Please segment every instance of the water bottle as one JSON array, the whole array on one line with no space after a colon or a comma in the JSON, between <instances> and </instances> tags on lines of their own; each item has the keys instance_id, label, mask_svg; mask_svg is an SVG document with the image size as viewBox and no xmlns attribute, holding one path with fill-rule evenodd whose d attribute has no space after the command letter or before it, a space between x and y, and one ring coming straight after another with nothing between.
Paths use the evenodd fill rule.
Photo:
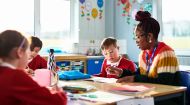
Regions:
<instances>
[{"instance_id":1,"label":"water bottle","mask_svg":"<svg viewBox=\"0 0 190 105\"><path fill-rule=\"evenodd\" d=\"M54 49L50 49L48 60L47 64L48 62L47 66L48 68L48 70L55 71L56 71L56 66L54 54Z\"/></svg>"},{"instance_id":2,"label":"water bottle","mask_svg":"<svg viewBox=\"0 0 190 105\"><path fill-rule=\"evenodd\" d=\"M51 73L51 78L50 82L51 80L50 86L56 86L58 82L58 78L59 80L58 75L56 71L56 65L54 53L54 49L50 49L49 55L48 58L47 67L49 71L50 69Z\"/></svg>"}]
</instances>

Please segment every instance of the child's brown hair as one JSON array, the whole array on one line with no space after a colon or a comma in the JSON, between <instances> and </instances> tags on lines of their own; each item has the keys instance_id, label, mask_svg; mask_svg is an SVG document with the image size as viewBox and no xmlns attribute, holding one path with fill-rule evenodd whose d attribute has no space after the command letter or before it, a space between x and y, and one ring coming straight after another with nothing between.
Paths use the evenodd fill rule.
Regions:
<instances>
[{"instance_id":1,"label":"child's brown hair","mask_svg":"<svg viewBox=\"0 0 190 105\"><path fill-rule=\"evenodd\" d=\"M19 32L15 30L7 30L0 33L0 57L10 57L11 55L10 56L11 51L15 48L23 48L25 50L27 49L29 44L26 38Z\"/></svg>"},{"instance_id":2,"label":"child's brown hair","mask_svg":"<svg viewBox=\"0 0 190 105\"><path fill-rule=\"evenodd\" d=\"M35 47L39 47L41 50L43 43L42 45L42 41L37 37L33 36L31 36L31 39L30 50L33 51Z\"/></svg>"},{"instance_id":3,"label":"child's brown hair","mask_svg":"<svg viewBox=\"0 0 190 105\"><path fill-rule=\"evenodd\" d=\"M117 40L116 39L112 37L107 37L109 38L106 38L102 41L101 46L102 51L103 49L107 49L109 46L114 45L114 47L117 47Z\"/></svg>"}]
</instances>

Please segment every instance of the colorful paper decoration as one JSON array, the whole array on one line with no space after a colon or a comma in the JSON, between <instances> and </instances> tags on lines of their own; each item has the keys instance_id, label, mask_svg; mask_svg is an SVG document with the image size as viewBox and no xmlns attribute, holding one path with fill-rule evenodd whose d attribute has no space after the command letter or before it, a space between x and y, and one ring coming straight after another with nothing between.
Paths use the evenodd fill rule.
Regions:
<instances>
[{"instance_id":1,"label":"colorful paper decoration","mask_svg":"<svg viewBox=\"0 0 190 105\"><path fill-rule=\"evenodd\" d=\"M102 8L104 3L103 0L97 0L97 4L99 8L99 19L102 19L102 15L103 11L101 8Z\"/></svg>"},{"instance_id":2,"label":"colorful paper decoration","mask_svg":"<svg viewBox=\"0 0 190 105\"><path fill-rule=\"evenodd\" d=\"M121 0L121 3L124 4L129 0Z\"/></svg>"},{"instance_id":3,"label":"colorful paper decoration","mask_svg":"<svg viewBox=\"0 0 190 105\"><path fill-rule=\"evenodd\" d=\"M144 4L144 10L147 11L151 13L152 11L152 4L151 3L148 3Z\"/></svg>"},{"instance_id":4,"label":"colorful paper decoration","mask_svg":"<svg viewBox=\"0 0 190 105\"><path fill-rule=\"evenodd\" d=\"M103 6L103 0L97 0L97 4L99 8L102 8Z\"/></svg>"},{"instance_id":5,"label":"colorful paper decoration","mask_svg":"<svg viewBox=\"0 0 190 105\"><path fill-rule=\"evenodd\" d=\"M144 0L137 0L137 2L141 4Z\"/></svg>"},{"instance_id":6,"label":"colorful paper decoration","mask_svg":"<svg viewBox=\"0 0 190 105\"><path fill-rule=\"evenodd\" d=\"M127 2L125 5L125 6L124 10L129 14L130 11L132 6L130 2Z\"/></svg>"},{"instance_id":7,"label":"colorful paper decoration","mask_svg":"<svg viewBox=\"0 0 190 105\"><path fill-rule=\"evenodd\" d=\"M86 1L85 9L88 11L90 11L92 9L92 5L90 1Z\"/></svg>"},{"instance_id":8,"label":"colorful paper decoration","mask_svg":"<svg viewBox=\"0 0 190 105\"><path fill-rule=\"evenodd\" d=\"M118 6L120 6L121 2L120 4L120 0L118 0L117 5Z\"/></svg>"},{"instance_id":9,"label":"colorful paper decoration","mask_svg":"<svg viewBox=\"0 0 190 105\"><path fill-rule=\"evenodd\" d=\"M85 0L79 0L81 4L81 8L80 6L81 10L81 17L84 17L85 16L84 9L85 8L84 5Z\"/></svg>"},{"instance_id":10,"label":"colorful paper decoration","mask_svg":"<svg viewBox=\"0 0 190 105\"><path fill-rule=\"evenodd\" d=\"M82 5L85 1L86 0L79 0Z\"/></svg>"},{"instance_id":11,"label":"colorful paper decoration","mask_svg":"<svg viewBox=\"0 0 190 105\"><path fill-rule=\"evenodd\" d=\"M118 5L119 7L122 2L123 6L123 12L122 16L127 16L129 13L132 7L131 2L130 4L129 0L118 0L117 6ZM120 2L121 2L121 3L120 4Z\"/></svg>"},{"instance_id":12,"label":"colorful paper decoration","mask_svg":"<svg viewBox=\"0 0 190 105\"><path fill-rule=\"evenodd\" d=\"M123 7L123 9L122 16L125 17L127 17L126 20L129 25L130 23L130 13L132 6L129 0L118 0L117 6L118 5L119 7L121 3Z\"/></svg>"},{"instance_id":13,"label":"colorful paper decoration","mask_svg":"<svg viewBox=\"0 0 190 105\"><path fill-rule=\"evenodd\" d=\"M133 0L132 3L136 3L137 1L138 0Z\"/></svg>"},{"instance_id":14,"label":"colorful paper decoration","mask_svg":"<svg viewBox=\"0 0 190 105\"><path fill-rule=\"evenodd\" d=\"M144 3L143 4L144 0L117 0L118 2L117 1L117 6L121 6L119 5L123 6L122 8L123 12L122 10L122 14L121 16L125 17L127 23L130 24L132 23L135 18L135 16L138 10L139 12L139 10L146 11L150 11L148 12L152 13L152 4L150 3ZM131 10L133 5L135 5L135 9L133 6L133 10Z\"/></svg>"},{"instance_id":15,"label":"colorful paper decoration","mask_svg":"<svg viewBox=\"0 0 190 105\"><path fill-rule=\"evenodd\" d=\"M90 21L90 14L92 7L92 5L90 1L88 1L90 0L86 1L85 10L86 8L87 16L87 20Z\"/></svg>"},{"instance_id":16,"label":"colorful paper decoration","mask_svg":"<svg viewBox=\"0 0 190 105\"><path fill-rule=\"evenodd\" d=\"M93 18L94 18L95 20L98 15L98 10L95 8L93 8L91 13Z\"/></svg>"}]
</instances>

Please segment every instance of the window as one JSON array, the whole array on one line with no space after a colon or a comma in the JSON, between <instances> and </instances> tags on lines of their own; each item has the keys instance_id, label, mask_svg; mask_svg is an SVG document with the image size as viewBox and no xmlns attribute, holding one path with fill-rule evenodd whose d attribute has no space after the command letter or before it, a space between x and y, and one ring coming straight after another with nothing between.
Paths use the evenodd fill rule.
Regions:
<instances>
[{"instance_id":1,"label":"window","mask_svg":"<svg viewBox=\"0 0 190 105\"><path fill-rule=\"evenodd\" d=\"M1 0L0 3L0 30L3 31L9 29L15 29L22 32L26 32L29 35L34 34L34 4L33 0Z\"/></svg>"},{"instance_id":2,"label":"window","mask_svg":"<svg viewBox=\"0 0 190 105\"><path fill-rule=\"evenodd\" d=\"M189 55L190 53L190 16L189 12L190 8L189 4L190 2L189 0L182 0L178 1L174 0L162 0L162 18L163 34L163 38L162 36L163 41L170 45L171 47L175 49L177 55Z\"/></svg>"},{"instance_id":3,"label":"window","mask_svg":"<svg viewBox=\"0 0 190 105\"><path fill-rule=\"evenodd\" d=\"M78 30L77 20L78 16L76 11L78 9L76 0L1 0L0 3L0 29L2 30L11 29L15 29L28 34L26 35L34 35L39 37L43 42L43 47L41 53L47 53L48 48L55 48L59 49L63 51L70 52L72 48L72 43L77 42L76 38L77 36L77 28ZM75 16L73 17L70 16Z\"/></svg>"}]
</instances>

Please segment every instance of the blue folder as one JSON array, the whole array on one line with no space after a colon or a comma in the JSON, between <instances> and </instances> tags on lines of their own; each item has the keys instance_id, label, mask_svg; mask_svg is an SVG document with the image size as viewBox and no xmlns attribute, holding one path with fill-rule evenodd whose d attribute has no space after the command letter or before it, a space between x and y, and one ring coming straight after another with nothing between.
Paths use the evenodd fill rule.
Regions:
<instances>
[{"instance_id":1,"label":"blue folder","mask_svg":"<svg viewBox=\"0 0 190 105\"><path fill-rule=\"evenodd\" d=\"M59 79L64 80L71 80L84 79L92 77L88 74L81 73L79 70L71 70L69 71L58 71Z\"/></svg>"}]
</instances>

